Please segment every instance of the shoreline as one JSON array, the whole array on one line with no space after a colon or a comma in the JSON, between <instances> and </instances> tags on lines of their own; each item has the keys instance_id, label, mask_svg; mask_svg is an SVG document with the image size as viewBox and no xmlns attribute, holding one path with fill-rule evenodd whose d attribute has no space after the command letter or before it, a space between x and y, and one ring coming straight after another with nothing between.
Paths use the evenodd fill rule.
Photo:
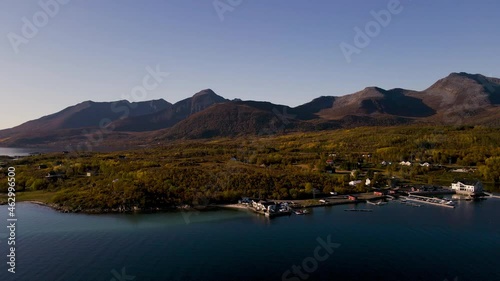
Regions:
<instances>
[{"instance_id":1,"label":"shoreline","mask_svg":"<svg viewBox=\"0 0 500 281\"><path fill-rule=\"evenodd\" d=\"M40 206L47 207L55 211L62 213L72 213L95 214L114 214L141 213L169 212L190 212L211 211L219 209L228 209L247 210L247 207L237 204L239 203L219 204L205 205L193 206L185 205L175 206L155 207L151 207L143 209L137 208L127 209L123 208L103 209L81 209L71 210L62 206L56 205L56 204L33 200L28 200L24 201L19 201L15 204L25 203L32 204ZM4 205L8 206L7 202L0 202L0 206Z\"/></svg>"},{"instance_id":2,"label":"shoreline","mask_svg":"<svg viewBox=\"0 0 500 281\"><path fill-rule=\"evenodd\" d=\"M135 206L131 207L126 207L122 206L113 208L94 208L90 209L76 208L71 208L66 206L35 200L22 200L15 203L28 203L48 207L58 212L65 213L103 214L119 214L167 212L193 212L212 211L220 209L226 209L252 211L253 210L246 205L238 203L215 203L207 205L198 205L194 206L186 204L174 206L155 206L140 208ZM328 201L326 202L313 202L312 199L284 200L269 200L276 202L289 202L294 203L289 206L293 209L300 209L321 207L343 205L356 205L360 203L366 203L366 201L375 200L383 200L387 196L378 196L368 193L354 194L358 198L355 200L349 200L343 195L326 197L322 198ZM6 201L1 201L0 205L8 205Z\"/></svg>"},{"instance_id":3,"label":"shoreline","mask_svg":"<svg viewBox=\"0 0 500 281\"><path fill-rule=\"evenodd\" d=\"M211 211L219 209L227 209L253 211L248 206L237 203L222 203L206 205L200 205L192 206L187 204L175 206L161 206L141 208L135 207L100 208L86 209L79 208L71 209L68 207L36 200L22 200L15 203L28 203L48 207L58 212L65 213L101 214L140 213L171 212L190 212ZM288 200L271 200L269 201L284 202L293 202L297 205L290 207L294 209L312 208L341 205L364 203L368 200L374 200L386 198L384 196L374 196L370 194L359 194L359 198L356 200L350 200L338 197L325 197L324 199L331 200L325 203L307 204L310 199ZM6 201L1 201L0 205L8 205Z\"/></svg>"},{"instance_id":4,"label":"shoreline","mask_svg":"<svg viewBox=\"0 0 500 281\"><path fill-rule=\"evenodd\" d=\"M214 207L224 209L244 210L250 210L247 206L237 203L232 203L230 204L219 204L213 205Z\"/></svg>"},{"instance_id":5,"label":"shoreline","mask_svg":"<svg viewBox=\"0 0 500 281\"><path fill-rule=\"evenodd\" d=\"M252 211L248 206L237 203L220 204L216 204L204 206L186 206L188 205L180 206L158 207L152 207L145 209L123 209L119 208L107 209L85 209L69 210L68 208L50 203L46 203L41 201L31 200L19 201L15 204L24 203L47 207L55 211L62 213L71 213L94 214L119 214L142 213L169 212L189 212L212 211L220 209L225 209L249 211ZM342 205L363 203L366 202L362 200L354 201L343 201L341 202L332 202L305 206L299 205L292 207L293 209L310 208L322 207L338 205ZM5 201L0 205L7 205Z\"/></svg>"}]
</instances>

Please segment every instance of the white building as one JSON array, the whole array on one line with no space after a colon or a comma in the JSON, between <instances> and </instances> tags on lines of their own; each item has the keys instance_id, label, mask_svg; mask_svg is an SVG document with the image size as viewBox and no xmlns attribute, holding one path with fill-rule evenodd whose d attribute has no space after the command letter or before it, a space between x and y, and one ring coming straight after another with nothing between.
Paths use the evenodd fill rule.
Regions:
<instances>
[{"instance_id":1,"label":"white building","mask_svg":"<svg viewBox=\"0 0 500 281\"><path fill-rule=\"evenodd\" d=\"M482 192L483 190L483 186L481 182L479 181L459 181L455 183L452 183L452 190L453 190L458 194L474 195Z\"/></svg>"},{"instance_id":2,"label":"white building","mask_svg":"<svg viewBox=\"0 0 500 281\"><path fill-rule=\"evenodd\" d=\"M360 180L356 180L354 181L350 181L349 184L351 186L356 186L361 183L363 182Z\"/></svg>"}]
</instances>

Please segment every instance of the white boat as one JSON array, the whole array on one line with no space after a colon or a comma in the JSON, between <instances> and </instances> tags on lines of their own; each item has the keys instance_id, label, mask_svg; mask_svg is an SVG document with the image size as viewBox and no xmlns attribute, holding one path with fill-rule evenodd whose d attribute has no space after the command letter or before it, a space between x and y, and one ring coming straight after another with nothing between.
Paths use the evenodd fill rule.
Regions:
<instances>
[{"instance_id":1,"label":"white boat","mask_svg":"<svg viewBox=\"0 0 500 281\"><path fill-rule=\"evenodd\" d=\"M301 215L308 214L309 212L310 211L303 209L305 210L299 210L293 211L296 213L294 214Z\"/></svg>"},{"instance_id":2,"label":"white boat","mask_svg":"<svg viewBox=\"0 0 500 281\"><path fill-rule=\"evenodd\" d=\"M387 204L387 202L380 201L376 202L372 202L368 200L366 200L367 203L371 205L376 205L378 206Z\"/></svg>"}]
</instances>

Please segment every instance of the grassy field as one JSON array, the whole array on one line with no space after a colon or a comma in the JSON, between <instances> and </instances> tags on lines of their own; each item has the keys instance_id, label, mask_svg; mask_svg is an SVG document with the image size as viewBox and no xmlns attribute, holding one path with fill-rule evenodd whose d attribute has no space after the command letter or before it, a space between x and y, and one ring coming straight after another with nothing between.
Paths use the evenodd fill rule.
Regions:
<instances>
[{"instance_id":1,"label":"grassy field","mask_svg":"<svg viewBox=\"0 0 500 281\"><path fill-rule=\"evenodd\" d=\"M23 192L17 192L16 197L19 202L28 201L34 201L46 203L51 203L53 202L53 198L57 192L40 190L39 191Z\"/></svg>"},{"instance_id":2,"label":"grassy field","mask_svg":"<svg viewBox=\"0 0 500 281\"><path fill-rule=\"evenodd\" d=\"M56 193L57 192L52 191L38 190L40 191L18 192L16 194L16 202L21 202L32 201L46 203L51 203L53 202L53 198ZM0 194L0 202L7 202L7 194Z\"/></svg>"}]
</instances>

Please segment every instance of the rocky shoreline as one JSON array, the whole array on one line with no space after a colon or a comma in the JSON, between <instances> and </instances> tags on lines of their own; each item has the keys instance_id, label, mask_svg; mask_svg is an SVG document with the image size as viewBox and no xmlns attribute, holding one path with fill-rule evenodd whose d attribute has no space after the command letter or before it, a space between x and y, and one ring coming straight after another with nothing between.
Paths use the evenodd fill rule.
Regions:
<instances>
[{"instance_id":1,"label":"rocky shoreline","mask_svg":"<svg viewBox=\"0 0 500 281\"><path fill-rule=\"evenodd\" d=\"M140 208L136 207L100 208L85 209L81 208L72 208L52 203L48 203L39 201L28 200L26 201L20 201L16 203L27 203L34 204L50 208L56 211L63 213L73 213L96 214L129 213L147 213L177 211L204 211L213 210L226 207L227 206L222 204L203 206L204 205L196 206L185 205L177 206L166 206L156 207ZM7 201L0 201L0 205L7 205Z\"/></svg>"}]
</instances>

